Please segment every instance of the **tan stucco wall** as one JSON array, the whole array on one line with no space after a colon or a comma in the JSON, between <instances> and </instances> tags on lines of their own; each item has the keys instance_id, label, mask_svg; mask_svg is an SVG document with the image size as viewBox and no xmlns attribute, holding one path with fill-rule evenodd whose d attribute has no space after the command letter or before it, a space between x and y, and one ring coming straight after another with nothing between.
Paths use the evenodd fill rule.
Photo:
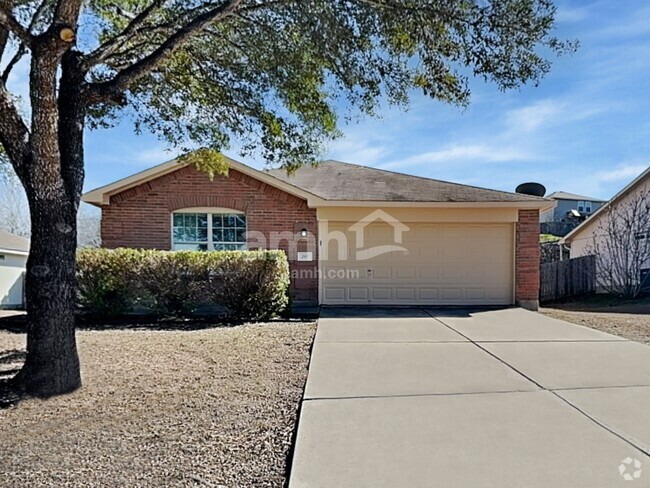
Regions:
<instances>
[{"instance_id":1,"label":"tan stucco wall","mask_svg":"<svg viewBox=\"0 0 650 488\"><path fill-rule=\"evenodd\" d=\"M518 208L416 208L380 207L380 209L398 221L403 222L463 223L513 223L518 221ZM378 209L377 207L321 207L317 209L317 220L356 222L362 221Z\"/></svg>"}]
</instances>

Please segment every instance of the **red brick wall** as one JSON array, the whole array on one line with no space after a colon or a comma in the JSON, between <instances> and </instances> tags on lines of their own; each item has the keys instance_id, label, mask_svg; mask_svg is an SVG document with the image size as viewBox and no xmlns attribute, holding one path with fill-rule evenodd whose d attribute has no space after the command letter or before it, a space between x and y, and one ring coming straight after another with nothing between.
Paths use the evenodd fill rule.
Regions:
<instances>
[{"instance_id":1,"label":"red brick wall","mask_svg":"<svg viewBox=\"0 0 650 488\"><path fill-rule=\"evenodd\" d=\"M297 233L305 227L317 238L318 229L315 209L308 209L306 201L234 170L227 177L217 176L212 181L205 175L190 167L186 167L113 196L110 205L103 207L101 231L103 246L108 248L125 247L170 250L171 246L171 213L176 210L193 207L221 207L246 212L248 230L262 232L268 240L272 231ZM313 262L299 262L290 259L292 274L292 295L295 300L318 301L317 246L313 247ZM287 251L290 243L283 239L278 247ZM306 249L306 243L298 242L298 251Z\"/></svg>"},{"instance_id":2,"label":"red brick wall","mask_svg":"<svg viewBox=\"0 0 650 488\"><path fill-rule=\"evenodd\" d=\"M519 219L516 227L516 302L533 300L535 301L539 299L540 278L540 257L539 236L540 232L539 215L539 210L519 210Z\"/></svg>"}]
</instances>

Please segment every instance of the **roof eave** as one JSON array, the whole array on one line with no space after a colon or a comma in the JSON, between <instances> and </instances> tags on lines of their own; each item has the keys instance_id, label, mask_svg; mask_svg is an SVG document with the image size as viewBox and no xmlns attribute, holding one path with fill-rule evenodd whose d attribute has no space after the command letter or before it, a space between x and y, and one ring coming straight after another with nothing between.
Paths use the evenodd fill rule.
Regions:
<instances>
[{"instance_id":1,"label":"roof eave","mask_svg":"<svg viewBox=\"0 0 650 488\"><path fill-rule=\"evenodd\" d=\"M29 255L29 251L27 251L11 249L1 248L0 246L0 253L3 254L10 254L14 255L27 256Z\"/></svg>"},{"instance_id":2,"label":"roof eave","mask_svg":"<svg viewBox=\"0 0 650 488\"><path fill-rule=\"evenodd\" d=\"M459 202L412 201L367 201L357 200L353 201L347 200L321 200L320 204L313 206L330 207L410 207L433 208L482 208L491 207L529 209L538 209L542 211L554 208L558 202L548 200L536 201L505 202L501 201L481 201Z\"/></svg>"}]
</instances>

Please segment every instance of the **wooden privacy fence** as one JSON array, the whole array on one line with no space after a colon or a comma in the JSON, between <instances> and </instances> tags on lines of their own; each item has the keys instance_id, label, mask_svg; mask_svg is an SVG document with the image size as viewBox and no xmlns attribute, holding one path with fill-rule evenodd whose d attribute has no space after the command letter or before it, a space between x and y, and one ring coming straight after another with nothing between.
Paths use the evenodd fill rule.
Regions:
<instances>
[{"instance_id":1,"label":"wooden privacy fence","mask_svg":"<svg viewBox=\"0 0 650 488\"><path fill-rule=\"evenodd\" d=\"M541 281L540 292L540 301L545 302L586 294L594 293L596 289L596 267L595 256L585 256L583 257L549 263L541 265L541 270L540 277Z\"/></svg>"}]
</instances>

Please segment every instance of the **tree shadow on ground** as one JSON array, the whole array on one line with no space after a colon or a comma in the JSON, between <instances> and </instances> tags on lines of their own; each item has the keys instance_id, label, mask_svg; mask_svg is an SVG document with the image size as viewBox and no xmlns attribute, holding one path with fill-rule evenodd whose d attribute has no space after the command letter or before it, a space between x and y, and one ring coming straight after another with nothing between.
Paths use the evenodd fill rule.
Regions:
<instances>
[{"instance_id":1,"label":"tree shadow on ground","mask_svg":"<svg viewBox=\"0 0 650 488\"><path fill-rule=\"evenodd\" d=\"M12 386L10 379L0 379L0 409L6 409L17 405L19 402L25 398L25 396Z\"/></svg>"},{"instance_id":2,"label":"tree shadow on ground","mask_svg":"<svg viewBox=\"0 0 650 488\"><path fill-rule=\"evenodd\" d=\"M195 331L211 329L232 327L246 324L267 323L299 323L314 322L313 318L276 318L258 322L241 320L232 320L222 316L202 316L161 318L153 316L136 315L112 318L84 316L80 314L76 321L76 329L83 331L136 330L177 331ZM28 320L26 315L0 318L0 329L8 332L21 334L26 333Z\"/></svg>"},{"instance_id":3,"label":"tree shadow on ground","mask_svg":"<svg viewBox=\"0 0 650 488\"><path fill-rule=\"evenodd\" d=\"M646 296L639 297L635 299L629 299L611 295L601 294L563 300L561 301L541 304L543 308L560 310L572 312L606 313L613 314L628 314L643 315L650 314L650 297Z\"/></svg>"},{"instance_id":4,"label":"tree shadow on ground","mask_svg":"<svg viewBox=\"0 0 650 488\"><path fill-rule=\"evenodd\" d=\"M0 409L8 408L17 404L24 396L12 386L11 380L20 369L26 358L26 351L14 349L0 351Z\"/></svg>"}]
</instances>

